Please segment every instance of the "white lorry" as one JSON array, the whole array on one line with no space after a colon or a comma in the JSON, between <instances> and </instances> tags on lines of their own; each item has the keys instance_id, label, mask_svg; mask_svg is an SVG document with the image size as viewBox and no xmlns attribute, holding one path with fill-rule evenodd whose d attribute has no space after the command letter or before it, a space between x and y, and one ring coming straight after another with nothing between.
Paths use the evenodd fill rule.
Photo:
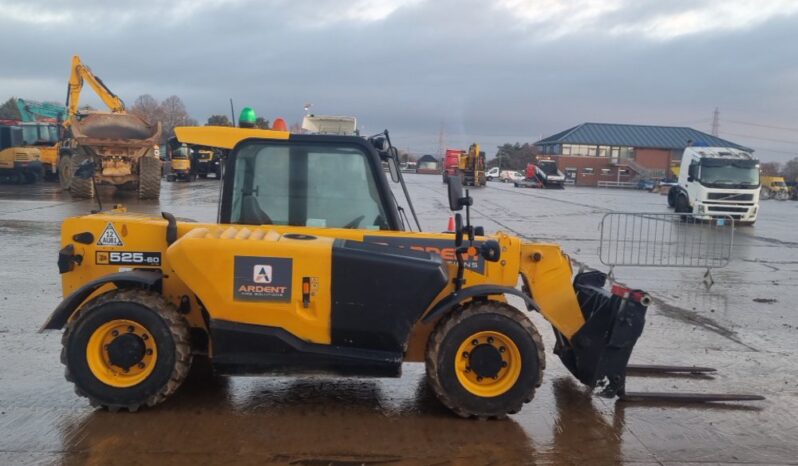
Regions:
<instances>
[{"instance_id":1,"label":"white lorry","mask_svg":"<svg viewBox=\"0 0 798 466\"><path fill-rule=\"evenodd\" d=\"M678 213L692 214L694 218L701 220L709 220L715 217L731 216L737 224L752 224L756 221L759 205L760 184L759 175L759 161L748 152L734 148L716 147L691 147L686 148L682 157L679 173L678 184L672 187L668 193L668 204Z\"/></svg>"}]
</instances>

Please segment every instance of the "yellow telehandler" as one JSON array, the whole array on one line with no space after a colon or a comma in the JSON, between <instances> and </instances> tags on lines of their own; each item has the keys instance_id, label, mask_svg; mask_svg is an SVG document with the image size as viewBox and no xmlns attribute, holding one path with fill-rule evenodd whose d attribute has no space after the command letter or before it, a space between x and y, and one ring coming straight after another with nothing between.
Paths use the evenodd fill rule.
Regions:
<instances>
[{"instance_id":1,"label":"yellow telehandler","mask_svg":"<svg viewBox=\"0 0 798 466\"><path fill-rule=\"evenodd\" d=\"M64 220L58 264L65 298L44 325L44 329L64 329L61 359L66 366L66 376L93 405L133 411L162 402L176 391L188 374L193 354L208 355L216 372L229 375L326 373L347 376L399 377L403 362L424 362L431 387L443 404L462 417L500 418L520 410L541 383L545 364L543 341L526 312L540 312L552 325L557 341L554 351L578 379L590 387L603 386L605 395L625 395L626 367L634 344L642 332L649 298L644 292L617 286L605 290L605 274L594 271L573 275L570 260L556 244L528 242L504 233L489 235L469 223L471 200L456 177L450 180L448 198L457 223L453 233L422 233L387 132L368 138L227 127L186 127L175 130L181 143L229 150L224 173L218 225L178 220L170 213L154 219L119 209ZM397 202L383 168L387 162L392 180L402 185L417 230ZM507 296L519 297L523 309L508 303Z\"/></svg>"}]
</instances>

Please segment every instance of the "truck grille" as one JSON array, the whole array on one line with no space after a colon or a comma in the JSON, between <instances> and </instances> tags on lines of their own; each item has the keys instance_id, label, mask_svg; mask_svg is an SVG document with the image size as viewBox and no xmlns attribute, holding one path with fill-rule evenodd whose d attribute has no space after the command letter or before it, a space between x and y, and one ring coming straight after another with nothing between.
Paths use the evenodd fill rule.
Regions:
<instances>
[{"instance_id":1,"label":"truck grille","mask_svg":"<svg viewBox=\"0 0 798 466\"><path fill-rule=\"evenodd\" d=\"M719 212L742 213L746 213L749 209L746 207L720 206L716 205L712 205L708 207L710 212Z\"/></svg>"},{"instance_id":2,"label":"truck grille","mask_svg":"<svg viewBox=\"0 0 798 466\"><path fill-rule=\"evenodd\" d=\"M29 154L25 153L16 153L15 156L15 161L20 162L26 162L31 161L34 159Z\"/></svg>"},{"instance_id":3,"label":"truck grille","mask_svg":"<svg viewBox=\"0 0 798 466\"><path fill-rule=\"evenodd\" d=\"M735 194L723 193L713 192L708 194L708 199L713 200L736 201L752 201L754 195L749 193L745 193Z\"/></svg>"}]
</instances>

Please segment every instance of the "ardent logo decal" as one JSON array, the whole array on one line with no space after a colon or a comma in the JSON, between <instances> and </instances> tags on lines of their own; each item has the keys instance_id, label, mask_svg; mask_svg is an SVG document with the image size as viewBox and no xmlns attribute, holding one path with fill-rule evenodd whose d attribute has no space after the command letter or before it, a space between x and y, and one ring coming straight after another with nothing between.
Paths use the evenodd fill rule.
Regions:
<instances>
[{"instance_id":1,"label":"ardent logo decal","mask_svg":"<svg viewBox=\"0 0 798 466\"><path fill-rule=\"evenodd\" d=\"M292 268L292 259L288 258L248 256L235 256L234 261L234 299L238 301L275 301L286 302L291 300Z\"/></svg>"},{"instance_id":2,"label":"ardent logo decal","mask_svg":"<svg viewBox=\"0 0 798 466\"><path fill-rule=\"evenodd\" d=\"M272 279L272 265L259 264L254 266L253 271L253 282L263 284L267 284L271 283Z\"/></svg>"}]
</instances>

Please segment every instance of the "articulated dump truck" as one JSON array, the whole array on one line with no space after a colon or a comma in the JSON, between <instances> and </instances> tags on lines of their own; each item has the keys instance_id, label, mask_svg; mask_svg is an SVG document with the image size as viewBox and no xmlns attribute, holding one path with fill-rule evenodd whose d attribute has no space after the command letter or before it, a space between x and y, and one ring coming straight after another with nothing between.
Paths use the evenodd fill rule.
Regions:
<instances>
[{"instance_id":1,"label":"articulated dump truck","mask_svg":"<svg viewBox=\"0 0 798 466\"><path fill-rule=\"evenodd\" d=\"M150 125L136 115L123 113L91 113L71 122L71 149L63 151L61 156L62 180L73 196L89 198L94 196L95 185L112 185L124 190L137 190L140 199L158 199L160 191L161 163L159 156L160 125ZM93 161L96 169L94 179L83 179L72 176L73 170L87 160Z\"/></svg>"}]
</instances>

